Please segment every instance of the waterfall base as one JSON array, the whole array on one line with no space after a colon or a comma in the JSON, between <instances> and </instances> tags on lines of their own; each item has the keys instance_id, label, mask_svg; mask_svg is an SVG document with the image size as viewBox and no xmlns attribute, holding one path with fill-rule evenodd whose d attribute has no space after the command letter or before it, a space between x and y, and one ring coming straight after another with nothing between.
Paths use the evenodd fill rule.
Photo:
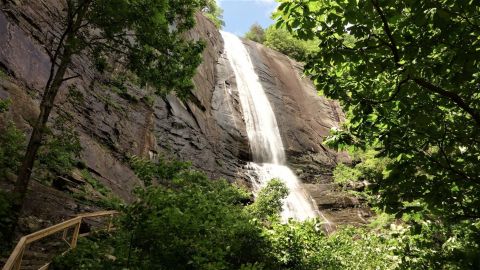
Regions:
<instances>
[{"instance_id":1,"label":"waterfall base","mask_svg":"<svg viewBox=\"0 0 480 270\"><path fill-rule=\"evenodd\" d=\"M307 219L319 217L323 219L326 224L330 223L322 214L318 209L310 196L301 185L301 183L295 174L288 166L276 164L264 163L262 164L251 162L246 166L250 173L251 184L253 184L254 192L258 192L267 182L274 178L277 178L283 181L289 190L289 195L284 201L283 210L281 214L282 220L286 222L288 219L293 218L296 220L303 221Z\"/></svg>"}]
</instances>

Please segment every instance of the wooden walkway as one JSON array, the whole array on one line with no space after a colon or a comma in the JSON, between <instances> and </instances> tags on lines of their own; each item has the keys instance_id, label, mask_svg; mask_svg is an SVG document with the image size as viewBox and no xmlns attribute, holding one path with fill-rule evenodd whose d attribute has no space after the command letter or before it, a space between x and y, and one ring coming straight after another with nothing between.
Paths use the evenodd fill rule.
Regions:
<instances>
[{"instance_id":1,"label":"wooden walkway","mask_svg":"<svg viewBox=\"0 0 480 270\"><path fill-rule=\"evenodd\" d=\"M68 245L67 246L63 253L67 252L67 251L76 247L78 238L90 234L90 232L88 233L80 234L80 226L88 219L108 219L106 223L100 230L110 231L112 228L112 223L113 217L119 213L116 211L101 211L97 212L89 213L79 215L73 218L52 226L33 233L22 237L20 239L10 256L1 270L18 270L23 269L22 264L25 253L29 246L36 242L46 238L55 234L61 233L61 240ZM49 261L37 269L43 270L48 269ZM54 255L60 255L59 253Z\"/></svg>"}]
</instances>

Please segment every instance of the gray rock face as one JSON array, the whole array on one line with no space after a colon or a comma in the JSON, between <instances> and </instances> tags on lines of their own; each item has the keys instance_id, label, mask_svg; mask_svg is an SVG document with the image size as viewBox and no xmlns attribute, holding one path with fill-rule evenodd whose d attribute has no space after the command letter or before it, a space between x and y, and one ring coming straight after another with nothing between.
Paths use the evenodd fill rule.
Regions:
<instances>
[{"instance_id":1,"label":"gray rock face","mask_svg":"<svg viewBox=\"0 0 480 270\"><path fill-rule=\"evenodd\" d=\"M330 128L339 126L339 122L343 119L343 114L337 102L318 96L317 92L312 83L308 78L302 77L302 68L301 64L276 51L270 49L251 41L245 40L245 44L249 51L257 73L273 107L286 152L288 156L297 155L307 152L324 153L332 162L336 162L336 155L324 148L321 143L323 137L328 135Z\"/></svg>"},{"instance_id":2,"label":"gray rock face","mask_svg":"<svg viewBox=\"0 0 480 270\"><path fill-rule=\"evenodd\" d=\"M148 89L141 89L133 84L127 83L127 91L135 99L127 99L110 90L105 77L96 73L91 61L87 55L76 56L69 70L70 74L79 73L81 77L70 81L63 86L56 101L52 120L60 113L69 113L80 137L83 149L81 157L90 172L116 195L128 201L133 199L131 191L134 187L142 184L125 161L128 156L135 155L152 158L157 155L191 161L194 167L201 169L214 178L223 178L249 186L243 167L251 158L246 131L233 72L224 53L222 37L213 24L202 15L196 14L197 24L187 35L193 39L206 41L207 46L203 54L204 61L199 67L194 78L196 102L183 102L172 95L165 98L156 97L153 106L144 101ZM332 166L340 159L345 157L327 150L320 143L331 127L338 126L343 117L341 110L336 102L318 97L312 84L308 79L301 77L301 65L281 54L250 41L245 41L274 110L290 164L296 169L306 172L300 177L308 183L329 182ZM17 1L5 0L0 3L0 69L9 74L8 78L0 78L0 98L10 97L13 102L9 111L0 121L0 127L12 119L17 126L27 132L31 131L31 124L38 114L38 105L43 88L47 79L50 63L46 50L53 36L59 36L61 29L58 14L62 8L60 0ZM88 209L69 194L42 185L42 188L31 188L26 207L27 214L40 213L42 220L56 220ZM70 86L83 98L73 100L68 93ZM48 200L51 204L41 203Z\"/></svg>"},{"instance_id":3,"label":"gray rock face","mask_svg":"<svg viewBox=\"0 0 480 270\"><path fill-rule=\"evenodd\" d=\"M248 49L258 75L274 110L289 164L294 170L303 183L305 188L316 202L318 207L329 220L336 224L358 224L366 222L366 218L371 215L370 211L364 207L364 203L348 193L332 182L332 171L339 161L349 162L349 157L344 153L338 153L328 149L322 145L323 138L329 134L330 127L339 127L345 116L337 102L318 96L317 92L311 81L302 75L302 65L280 53L248 40L243 40Z\"/></svg>"}]
</instances>

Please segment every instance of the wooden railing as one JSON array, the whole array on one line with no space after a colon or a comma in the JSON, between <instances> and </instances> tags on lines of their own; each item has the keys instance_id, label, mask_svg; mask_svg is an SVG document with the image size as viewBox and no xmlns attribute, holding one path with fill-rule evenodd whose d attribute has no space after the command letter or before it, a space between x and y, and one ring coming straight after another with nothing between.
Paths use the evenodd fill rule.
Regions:
<instances>
[{"instance_id":1,"label":"wooden railing","mask_svg":"<svg viewBox=\"0 0 480 270\"><path fill-rule=\"evenodd\" d=\"M80 234L80 227L83 221L88 218L92 218L109 217L108 224L104 230L109 231L112 229L112 224L113 216L119 213L116 211L98 211L100 212L88 213L79 215L73 218L52 226L33 233L22 237L20 239L7 261L2 270L19 270L22 264L22 260L24 252L29 245L34 242L57 233L62 232L62 240L66 242L68 246L67 251L76 247L79 236L80 237L88 235L89 233ZM73 233L70 239L68 239L68 233L71 228L73 228ZM47 264L39 269L48 269L48 264Z\"/></svg>"}]
</instances>

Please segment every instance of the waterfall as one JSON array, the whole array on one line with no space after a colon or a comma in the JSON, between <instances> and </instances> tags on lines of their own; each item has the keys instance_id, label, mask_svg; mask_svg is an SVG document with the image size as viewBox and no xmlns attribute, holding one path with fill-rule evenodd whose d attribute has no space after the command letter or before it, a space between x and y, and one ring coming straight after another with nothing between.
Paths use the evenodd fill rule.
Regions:
<instances>
[{"instance_id":1,"label":"waterfall","mask_svg":"<svg viewBox=\"0 0 480 270\"><path fill-rule=\"evenodd\" d=\"M303 188L299 180L292 170L286 164L286 159L283 145L275 115L257 74L256 73L250 56L242 41L236 36L230 33L225 32L221 32L225 45L226 54L234 71L242 109L243 111L247 133L253 157L253 161L248 164L249 169L253 171L252 181L255 193L272 178L279 178L284 182L289 190L289 195L284 201L282 216L284 221L290 218L301 220L322 216L311 198Z\"/></svg>"}]
</instances>

